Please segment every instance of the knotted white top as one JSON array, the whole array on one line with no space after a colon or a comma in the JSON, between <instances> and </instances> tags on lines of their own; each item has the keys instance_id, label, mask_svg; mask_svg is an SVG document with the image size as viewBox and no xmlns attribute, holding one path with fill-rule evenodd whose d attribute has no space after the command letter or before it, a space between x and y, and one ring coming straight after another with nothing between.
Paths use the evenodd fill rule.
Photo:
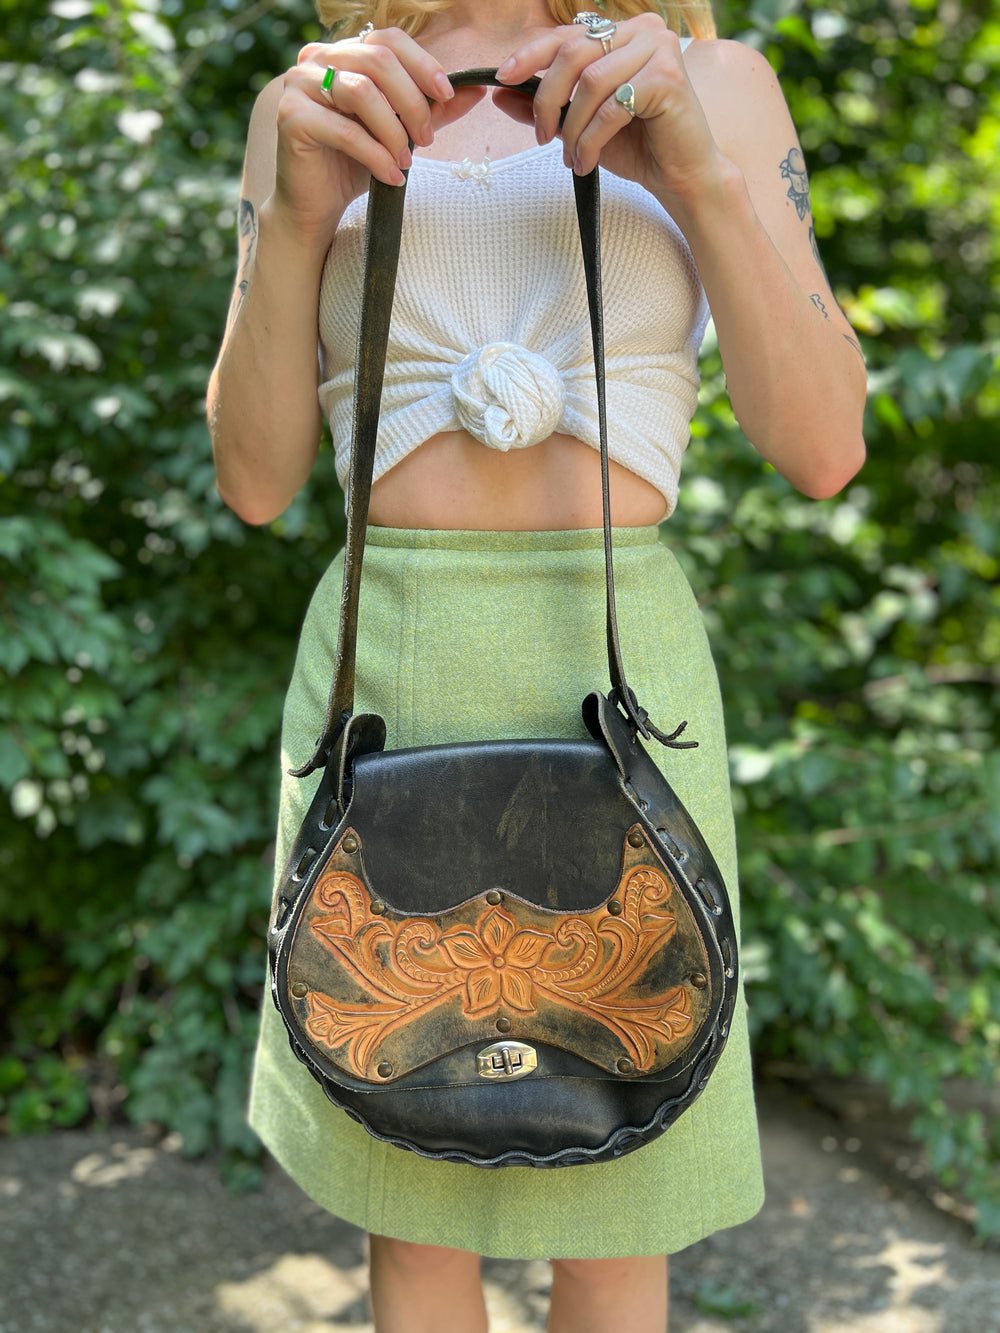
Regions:
<instances>
[{"instance_id":1,"label":"knotted white top","mask_svg":"<svg viewBox=\"0 0 1000 1333\"><path fill-rule=\"evenodd\" d=\"M558 432L600 448L588 307L571 175L563 165L558 141L490 163L483 174L456 171L453 164L417 157L409 177L374 474L376 480L433 434L461 428L494 450L527 448ZM672 219L642 187L602 171L602 242L609 456L659 488L672 511L698 389L697 354L709 312L690 250ZM362 197L347 209L325 264L320 300L321 406L330 420L340 483L347 486L366 200Z\"/></svg>"},{"instance_id":2,"label":"knotted white top","mask_svg":"<svg viewBox=\"0 0 1000 1333\"><path fill-rule=\"evenodd\" d=\"M552 363L525 348L509 342L487 344L469 353L451 374L451 389L458 419L462 427L489 447L503 452L532 446L545 440L555 431L563 412L566 394L560 374Z\"/></svg>"}]
</instances>

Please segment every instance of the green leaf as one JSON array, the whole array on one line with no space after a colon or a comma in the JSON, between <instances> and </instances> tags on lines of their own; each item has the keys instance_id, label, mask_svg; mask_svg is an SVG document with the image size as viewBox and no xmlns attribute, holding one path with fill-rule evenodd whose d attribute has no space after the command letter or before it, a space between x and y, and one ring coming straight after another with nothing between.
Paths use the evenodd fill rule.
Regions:
<instances>
[{"instance_id":1,"label":"green leaf","mask_svg":"<svg viewBox=\"0 0 1000 1333\"><path fill-rule=\"evenodd\" d=\"M31 773L31 764L23 749L9 732L0 731L0 786L9 791L23 778Z\"/></svg>"}]
</instances>

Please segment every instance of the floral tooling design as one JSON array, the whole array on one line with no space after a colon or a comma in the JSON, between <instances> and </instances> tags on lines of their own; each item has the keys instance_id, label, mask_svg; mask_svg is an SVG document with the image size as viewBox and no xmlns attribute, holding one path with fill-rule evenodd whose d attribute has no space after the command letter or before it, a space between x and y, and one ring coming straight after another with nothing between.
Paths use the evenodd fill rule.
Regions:
<instances>
[{"instance_id":1,"label":"floral tooling design","mask_svg":"<svg viewBox=\"0 0 1000 1333\"><path fill-rule=\"evenodd\" d=\"M372 898L363 881L348 872L330 871L316 886L309 930L351 977L336 997L316 988L308 990L306 1027L314 1042L342 1052L353 1075L373 1079L385 1040L399 1029L450 1003L480 1034L483 1020L507 1014L519 1025L545 1020L553 1030L561 1026L557 1010L572 1011L614 1034L618 1055L633 1061L637 1073L649 1071L663 1051L689 1032L693 1023L689 991L683 984L649 997L640 984L649 964L678 929L676 916L665 909L673 888L665 876L646 865L625 872L612 902L592 912L559 917L512 898L502 907L480 899L431 919L371 912Z\"/></svg>"}]
</instances>

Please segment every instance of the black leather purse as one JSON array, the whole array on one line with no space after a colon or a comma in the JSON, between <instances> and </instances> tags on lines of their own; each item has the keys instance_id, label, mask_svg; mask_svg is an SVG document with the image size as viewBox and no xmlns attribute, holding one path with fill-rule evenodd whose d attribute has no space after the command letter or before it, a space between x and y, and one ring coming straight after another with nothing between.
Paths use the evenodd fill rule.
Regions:
<instances>
[{"instance_id":1,"label":"black leather purse","mask_svg":"<svg viewBox=\"0 0 1000 1333\"><path fill-rule=\"evenodd\" d=\"M294 1050L333 1101L378 1138L428 1157L483 1166L561 1166L612 1160L658 1137L700 1094L725 1045L735 1001L738 974L735 931L724 882L699 829L642 747L639 737L682 749L693 745L656 729L626 684L617 634L613 582L600 283L598 174L574 180L587 279L598 389L602 466L610 692L588 694L582 712L590 738L461 743L386 752L383 719L353 711L358 594L405 189L371 183L366 234L363 309L359 335L344 584L336 666L323 733L299 776L325 769L280 881L269 936L272 992ZM472 70L452 77L455 86L496 83L494 70Z\"/></svg>"}]
</instances>

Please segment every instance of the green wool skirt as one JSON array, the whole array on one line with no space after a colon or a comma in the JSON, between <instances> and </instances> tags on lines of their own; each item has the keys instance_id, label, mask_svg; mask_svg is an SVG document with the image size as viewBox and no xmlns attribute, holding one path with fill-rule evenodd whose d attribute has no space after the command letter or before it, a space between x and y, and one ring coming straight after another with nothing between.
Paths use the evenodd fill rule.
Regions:
<instances>
[{"instance_id":1,"label":"green wool skirt","mask_svg":"<svg viewBox=\"0 0 1000 1333\"><path fill-rule=\"evenodd\" d=\"M610 1257L670 1253L750 1217L761 1207L763 1191L743 999L739 999L727 1048L700 1099L660 1139L615 1162L557 1169L509 1168L491 1170L425 1159L378 1141L331 1103L290 1050L282 1022L266 998L251 1097L251 1124L298 1185L325 1209L373 1233L508 1258ZM373 528L368 532L360 606L356 708L385 718L390 748L478 739L582 737L581 702L590 689L607 690L603 546L600 530L560 532L437 532ZM699 611L683 574L655 528L615 530L616 599L627 679L658 726L670 731L684 718L697 749L672 751L653 742L649 750L697 821L735 897L736 863L723 723L717 681ZM323 577L308 610L284 714L281 805L276 860L279 868L319 780L286 776L310 756L326 703L336 644L343 566L339 557Z\"/></svg>"}]
</instances>

